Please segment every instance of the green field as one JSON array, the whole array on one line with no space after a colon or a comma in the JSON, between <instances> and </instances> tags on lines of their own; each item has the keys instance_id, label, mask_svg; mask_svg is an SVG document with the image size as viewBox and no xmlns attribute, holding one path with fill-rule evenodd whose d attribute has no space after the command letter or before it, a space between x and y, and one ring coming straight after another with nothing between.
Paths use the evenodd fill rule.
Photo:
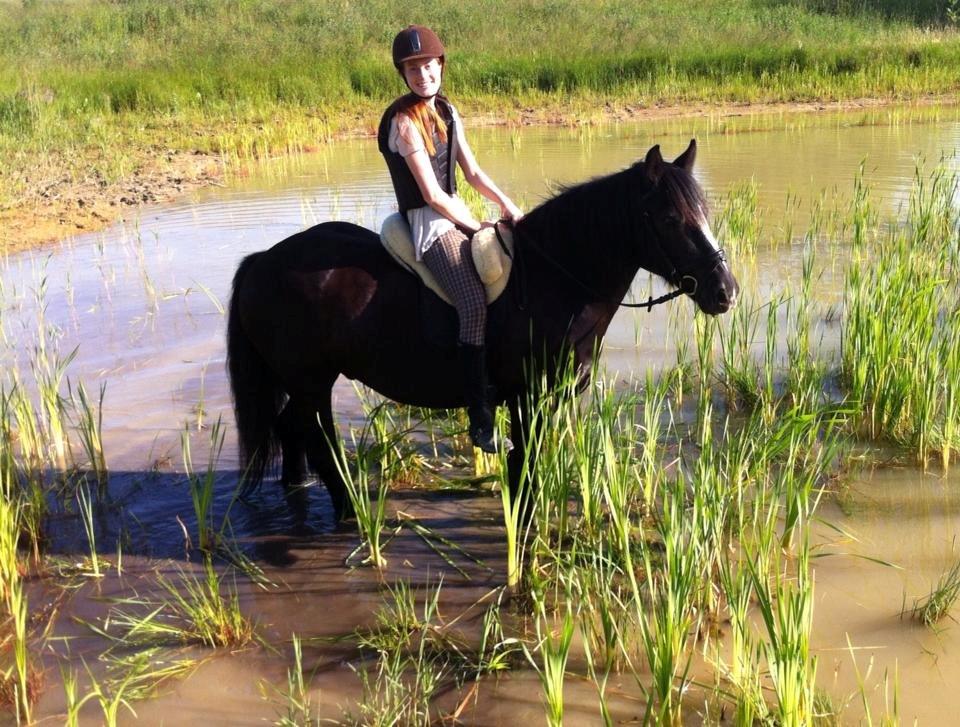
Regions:
<instances>
[{"instance_id":1,"label":"green field","mask_svg":"<svg viewBox=\"0 0 960 727\"><path fill-rule=\"evenodd\" d=\"M424 5L406 0L284 0L79 0L64 2L0 1L0 211L28 204L52 185L94 177L108 183L126 177L160 149L197 150L236 159L309 149L339 134L370 130L386 100L403 90L389 60L389 44L396 30L413 21L435 26L450 48L447 90L467 113L596 120L605 104L638 110L659 105L700 106L739 102L791 102L861 98L908 100L936 94L952 97L960 84L960 0L850 0L710 0L697 4L668 0L536 0L518 5L481 0Z\"/></svg>"}]
</instances>

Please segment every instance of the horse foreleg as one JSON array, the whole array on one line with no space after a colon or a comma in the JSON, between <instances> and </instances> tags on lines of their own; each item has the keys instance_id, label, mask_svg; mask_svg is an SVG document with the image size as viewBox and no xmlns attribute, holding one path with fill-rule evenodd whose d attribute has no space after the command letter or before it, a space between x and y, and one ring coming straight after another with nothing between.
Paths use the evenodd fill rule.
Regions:
<instances>
[{"instance_id":1,"label":"horse foreleg","mask_svg":"<svg viewBox=\"0 0 960 727\"><path fill-rule=\"evenodd\" d=\"M340 451L339 436L333 419L330 395L315 401L313 427L306 443L307 460L310 467L323 481L329 493L337 522L353 515L353 508L347 493L345 484L334 459L335 453Z\"/></svg>"},{"instance_id":2,"label":"horse foreleg","mask_svg":"<svg viewBox=\"0 0 960 727\"><path fill-rule=\"evenodd\" d=\"M533 510L534 489L537 485L535 473L536 455L535 448L529 446L530 438L530 413L518 400L512 402L509 407L511 418L511 437L515 448L509 453L507 461L508 469L508 479L512 504L521 506L521 522L528 523Z\"/></svg>"}]
</instances>

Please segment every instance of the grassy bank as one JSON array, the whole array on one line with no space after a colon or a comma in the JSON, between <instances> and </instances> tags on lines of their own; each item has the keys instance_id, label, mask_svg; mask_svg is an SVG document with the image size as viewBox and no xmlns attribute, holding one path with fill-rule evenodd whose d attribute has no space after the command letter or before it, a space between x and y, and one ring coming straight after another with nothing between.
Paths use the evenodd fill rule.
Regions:
<instances>
[{"instance_id":1,"label":"grassy bank","mask_svg":"<svg viewBox=\"0 0 960 727\"><path fill-rule=\"evenodd\" d=\"M542 0L517 6L485 0L443 3L428 10L407 0L346 2L235 0L133 0L124 3L81 0L69 3L0 3L0 214L87 205L62 191L87 182L87 197L132 198L130 180L135 173L168 169L170 179L192 181L203 173L183 171L177 152L201 152L234 160L309 149L339 134L370 131L384 103L403 89L387 57L392 34L409 21L428 22L439 30L450 48L447 88L468 114L493 113L504 119L593 117L607 105L634 113L664 105L699 106L746 102L779 103L862 98L911 99L936 94L953 95L960 84L960 40L950 2L905 3L897 0L852 3L823 0L712 0L691 7L676 0L657 2Z\"/></svg>"}]
</instances>

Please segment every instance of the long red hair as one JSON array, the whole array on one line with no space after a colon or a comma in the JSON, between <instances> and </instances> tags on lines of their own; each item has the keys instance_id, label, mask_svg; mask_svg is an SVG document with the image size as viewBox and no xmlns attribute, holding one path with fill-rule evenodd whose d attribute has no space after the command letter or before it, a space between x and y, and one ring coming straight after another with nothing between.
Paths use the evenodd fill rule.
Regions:
<instances>
[{"instance_id":1,"label":"long red hair","mask_svg":"<svg viewBox=\"0 0 960 727\"><path fill-rule=\"evenodd\" d=\"M433 132L436 131L442 143L447 143L447 131L445 122L437 110L433 108L423 99L411 93L402 100L398 112L407 116L413 123L422 136L428 154L433 157L436 153L436 148L433 141Z\"/></svg>"}]
</instances>

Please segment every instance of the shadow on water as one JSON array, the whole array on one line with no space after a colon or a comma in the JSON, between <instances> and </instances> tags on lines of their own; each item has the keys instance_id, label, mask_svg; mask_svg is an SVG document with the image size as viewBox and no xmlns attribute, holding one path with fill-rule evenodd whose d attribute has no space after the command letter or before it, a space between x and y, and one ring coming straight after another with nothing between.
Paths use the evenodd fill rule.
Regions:
<instances>
[{"instance_id":1,"label":"shadow on water","mask_svg":"<svg viewBox=\"0 0 960 727\"><path fill-rule=\"evenodd\" d=\"M121 553L156 559L178 559L195 553L199 530L188 478L181 474L147 471L111 472L106 485L91 486L92 516L97 553L104 554ZM207 519L208 526L236 545L244 555L278 565L282 563L281 539L300 540L337 531L332 505L324 487L313 483L288 496L276 482L268 482L243 496L237 491L242 474L234 469L213 472L212 494ZM49 552L62 555L89 552L88 534L76 499L57 497L51 500L47 528Z\"/></svg>"},{"instance_id":2,"label":"shadow on water","mask_svg":"<svg viewBox=\"0 0 960 727\"><path fill-rule=\"evenodd\" d=\"M333 507L325 487L314 480L288 493L277 481L268 481L247 493L238 492L242 474L236 470L217 470L213 475L212 495L206 523L228 545L250 559L278 568L293 566L299 560L295 551L323 547L333 539L357 541L355 522L335 522ZM94 541L98 555L120 554L153 559L198 560L198 520L191 498L189 478L181 474L149 471L112 472L105 485L90 487ZM460 507L478 500L488 515L479 517L488 524L499 524L495 497L472 490L391 491L388 496L391 510L402 513L407 505L417 504L417 524L450 539L466 538L461 547L502 547L502 534L477 532L477 512L475 507ZM46 529L46 551L57 556L90 554L88 530L76 498L62 495L50 498ZM419 557L421 549L399 537L391 547L394 557Z\"/></svg>"}]
</instances>

